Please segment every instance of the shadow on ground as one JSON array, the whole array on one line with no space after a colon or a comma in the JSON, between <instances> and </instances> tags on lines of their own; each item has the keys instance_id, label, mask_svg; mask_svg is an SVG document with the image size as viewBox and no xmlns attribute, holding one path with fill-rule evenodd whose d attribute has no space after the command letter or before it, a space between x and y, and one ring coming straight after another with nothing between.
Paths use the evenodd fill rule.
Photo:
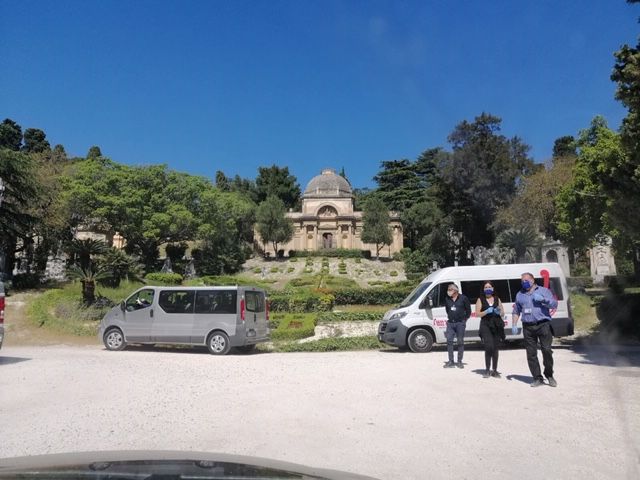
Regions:
<instances>
[{"instance_id":1,"label":"shadow on ground","mask_svg":"<svg viewBox=\"0 0 640 480\"><path fill-rule=\"evenodd\" d=\"M0 365L5 365L19 363L26 361L30 361L31 359L32 358L15 357L11 357L1 356L0 354Z\"/></svg>"}]
</instances>

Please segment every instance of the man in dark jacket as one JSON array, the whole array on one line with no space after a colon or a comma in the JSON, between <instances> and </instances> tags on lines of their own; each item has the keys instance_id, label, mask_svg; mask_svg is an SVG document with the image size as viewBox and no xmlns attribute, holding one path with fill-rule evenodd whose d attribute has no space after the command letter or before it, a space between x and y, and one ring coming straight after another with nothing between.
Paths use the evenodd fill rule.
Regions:
<instances>
[{"instance_id":1,"label":"man in dark jacket","mask_svg":"<svg viewBox=\"0 0 640 480\"><path fill-rule=\"evenodd\" d=\"M455 283L450 283L447 289L446 310L448 317L447 325L445 335L447 340L448 356L448 362L443 366L446 368L451 368L455 366L459 368L465 368L462 362L464 350L464 338L466 327L466 323L471 315L471 307L469 299L463 294L460 294L458 287ZM457 364L454 364L453 341L455 336L457 340L458 350Z\"/></svg>"}]
</instances>

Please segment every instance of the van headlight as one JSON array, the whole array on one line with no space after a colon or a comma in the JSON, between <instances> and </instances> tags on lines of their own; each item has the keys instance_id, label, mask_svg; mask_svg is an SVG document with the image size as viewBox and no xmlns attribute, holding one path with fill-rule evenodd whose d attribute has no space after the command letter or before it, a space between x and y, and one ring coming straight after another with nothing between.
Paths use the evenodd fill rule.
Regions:
<instances>
[{"instance_id":1,"label":"van headlight","mask_svg":"<svg viewBox=\"0 0 640 480\"><path fill-rule=\"evenodd\" d=\"M406 316L407 314L406 310L402 312L398 312L393 314L389 319L389 321L395 320L399 320Z\"/></svg>"}]
</instances>

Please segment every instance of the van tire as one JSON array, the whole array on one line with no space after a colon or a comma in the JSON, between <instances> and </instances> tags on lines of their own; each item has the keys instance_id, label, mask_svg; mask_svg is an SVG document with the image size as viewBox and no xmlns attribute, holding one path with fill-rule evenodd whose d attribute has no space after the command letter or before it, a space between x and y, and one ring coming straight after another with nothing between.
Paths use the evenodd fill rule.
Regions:
<instances>
[{"instance_id":1,"label":"van tire","mask_svg":"<svg viewBox=\"0 0 640 480\"><path fill-rule=\"evenodd\" d=\"M434 342L434 338L432 333L428 330L423 328L418 328L411 331L408 336L407 341L408 346L412 352L417 353L425 353L431 351L433 347Z\"/></svg>"},{"instance_id":2,"label":"van tire","mask_svg":"<svg viewBox=\"0 0 640 480\"><path fill-rule=\"evenodd\" d=\"M230 351L231 347L229 338L224 332L220 331L214 331L208 336L207 341L207 347L210 353L214 355L226 355Z\"/></svg>"},{"instance_id":3,"label":"van tire","mask_svg":"<svg viewBox=\"0 0 640 480\"><path fill-rule=\"evenodd\" d=\"M126 343L122 331L118 328L109 328L103 336L103 342L107 350L114 351L119 351L125 349Z\"/></svg>"}]
</instances>

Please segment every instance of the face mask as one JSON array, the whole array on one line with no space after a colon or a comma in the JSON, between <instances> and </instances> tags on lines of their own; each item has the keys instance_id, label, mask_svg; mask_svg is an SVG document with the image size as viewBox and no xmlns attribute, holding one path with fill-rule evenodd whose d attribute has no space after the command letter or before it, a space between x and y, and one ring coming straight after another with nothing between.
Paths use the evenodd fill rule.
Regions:
<instances>
[{"instance_id":1,"label":"face mask","mask_svg":"<svg viewBox=\"0 0 640 480\"><path fill-rule=\"evenodd\" d=\"M448 291L447 294L449 297L453 297L455 293L455 291Z\"/></svg>"},{"instance_id":2,"label":"face mask","mask_svg":"<svg viewBox=\"0 0 640 480\"><path fill-rule=\"evenodd\" d=\"M530 289L532 285L530 281L528 280L523 280L521 283L522 287L524 290L528 290Z\"/></svg>"},{"instance_id":3,"label":"face mask","mask_svg":"<svg viewBox=\"0 0 640 480\"><path fill-rule=\"evenodd\" d=\"M492 295L494 292L495 291L491 288L488 288L484 290L485 295Z\"/></svg>"}]
</instances>

